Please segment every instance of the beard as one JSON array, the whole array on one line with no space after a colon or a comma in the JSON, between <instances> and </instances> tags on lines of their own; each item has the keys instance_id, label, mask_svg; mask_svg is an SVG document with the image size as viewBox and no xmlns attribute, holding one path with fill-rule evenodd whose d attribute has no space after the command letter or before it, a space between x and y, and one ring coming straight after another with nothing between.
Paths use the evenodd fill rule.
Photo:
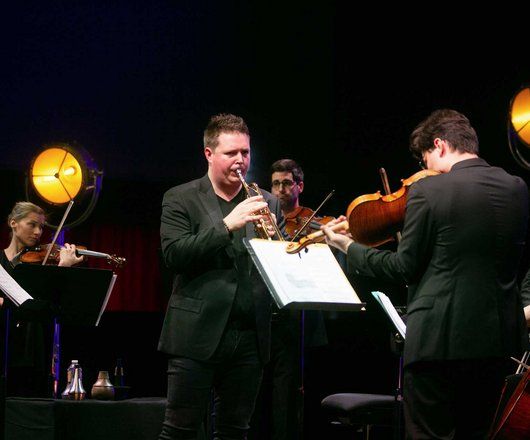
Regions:
<instances>
[{"instance_id":1,"label":"beard","mask_svg":"<svg viewBox=\"0 0 530 440\"><path fill-rule=\"evenodd\" d=\"M281 198L279 199L280 203L280 206L283 212L284 211L288 212L290 211L294 208L295 204L294 202L296 202L291 198Z\"/></svg>"}]
</instances>

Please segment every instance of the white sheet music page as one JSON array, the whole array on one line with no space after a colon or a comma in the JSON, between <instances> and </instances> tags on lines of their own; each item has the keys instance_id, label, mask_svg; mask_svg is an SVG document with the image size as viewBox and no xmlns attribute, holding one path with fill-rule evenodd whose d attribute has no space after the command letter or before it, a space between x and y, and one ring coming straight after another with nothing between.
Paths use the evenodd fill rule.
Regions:
<instances>
[{"instance_id":1,"label":"white sheet music page","mask_svg":"<svg viewBox=\"0 0 530 440\"><path fill-rule=\"evenodd\" d=\"M33 299L8 273L1 265L0 267L0 288L5 294L17 307L29 299Z\"/></svg>"},{"instance_id":2,"label":"white sheet music page","mask_svg":"<svg viewBox=\"0 0 530 440\"><path fill-rule=\"evenodd\" d=\"M406 326L404 322L398 313L388 296L381 292L373 291L372 295L376 298L392 321L402 337L405 339L406 331Z\"/></svg>"},{"instance_id":3,"label":"white sheet music page","mask_svg":"<svg viewBox=\"0 0 530 440\"><path fill-rule=\"evenodd\" d=\"M354 290L328 246L324 244L314 244L309 246L307 252L303 251L299 254L288 254L285 250L288 242L253 239L249 241L260 263L281 301L281 306L294 302L357 304L362 303Z\"/></svg>"}]
</instances>

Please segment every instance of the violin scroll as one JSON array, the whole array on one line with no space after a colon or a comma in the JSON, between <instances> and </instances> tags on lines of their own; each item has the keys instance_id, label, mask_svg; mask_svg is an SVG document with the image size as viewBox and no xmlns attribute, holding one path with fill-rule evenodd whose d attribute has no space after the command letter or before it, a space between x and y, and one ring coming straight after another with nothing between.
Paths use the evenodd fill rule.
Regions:
<instances>
[{"instance_id":1,"label":"violin scroll","mask_svg":"<svg viewBox=\"0 0 530 440\"><path fill-rule=\"evenodd\" d=\"M298 253L305 248L311 244L321 242L325 240L325 234L321 229L304 237L298 242L290 242L286 248L286 252L290 254ZM331 227L331 231L343 231L347 232L349 228L348 221L343 221Z\"/></svg>"},{"instance_id":2,"label":"violin scroll","mask_svg":"<svg viewBox=\"0 0 530 440\"><path fill-rule=\"evenodd\" d=\"M126 258L122 257L119 257L113 254L107 256L107 263L110 264L114 264L116 268L121 268L126 262Z\"/></svg>"}]
</instances>

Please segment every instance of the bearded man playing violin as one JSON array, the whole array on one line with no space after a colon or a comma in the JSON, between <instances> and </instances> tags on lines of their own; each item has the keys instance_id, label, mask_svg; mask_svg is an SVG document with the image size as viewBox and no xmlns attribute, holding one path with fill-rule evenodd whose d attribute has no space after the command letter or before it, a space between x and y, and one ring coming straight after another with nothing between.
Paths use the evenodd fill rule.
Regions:
<instances>
[{"instance_id":1,"label":"bearded man playing violin","mask_svg":"<svg viewBox=\"0 0 530 440\"><path fill-rule=\"evenodd\" d=\"M271 193L279 199L283 215L286 222L285 230L292 238L307 235L314 231L319 230L320 224L330 221L333 217L313 217L313 219L302 232L301 229L314 212L311 208L300 206L299 198L304 189L304 174L302 169L293 159L280 159L271 165Z\"/></svg>"},{"instance_id":2,"label":"bearded man playing violin","mask_svg":"<svg viewBox=\"0 0 530 440\"><path fill-rule=\"evenodd\" d=\"M301 393L303 389L302 379L301 348L327 345L327 338L323 315L318 311L304 311L304 344L301 344L301 312L294 310L279 310L273 306L271 330L271 354L269 363L266 365L257 408L252 421L249 439L260 438L269 438L273 440L295 440L300 438L301 411L303 407ZM271 165L271 193L278 198L285 223L285 231L292 237L297 234L301 237L311 231L309 226L300 232L301 228L314 212L309 208L300 206L299 197L304 189L304 174L302 169L293 159L280 159ZM266 432L270 433L270 437L263 437ZM264 405L269 407L264 410L260 407ZM270 416L270 420L265 420L265 415Z\"/></svg>"},{"instance_id":3,"label":"bearded man playing violin","mask_svg":"<svg viewBox=\"0 0 530 440\"><path fill-rule=\"evenodd\" d=\"M308 217L312 214L312 210L299 205L299 197L304 189L304 175L302 170L296 162L290 159L282 159L273 163L271 167L271 193L277 197L280 201L281 209L287 224L293 223L293 231L297 233L296 227L298 218L304 215Z\"/></svg>"},{"instance_id":4,"label":"bearded man playing violin","mask_svg":"<svg viewBox=\"0 0 530 440\"><path fill-rule=\"evenodd\" d=\"M489 164L478 156L478 137L466 116L454 110L437 110L416 127L410 137L410 148L415 157L440 174L419 180L411 186L407 201L402 238L396 252L373 249L354 242L348 235L333 232L327 225L322 227L329 243L346 253L349 272L408 285L408 313L404 357L404 408L407 439L484 439L492 422L505 376L514 368L509 363L509 356L521 353L525 343L524 317L517 282L518 268L525 240L528 217L528 189L523 180Z\"/></svg>"}]
</instances>

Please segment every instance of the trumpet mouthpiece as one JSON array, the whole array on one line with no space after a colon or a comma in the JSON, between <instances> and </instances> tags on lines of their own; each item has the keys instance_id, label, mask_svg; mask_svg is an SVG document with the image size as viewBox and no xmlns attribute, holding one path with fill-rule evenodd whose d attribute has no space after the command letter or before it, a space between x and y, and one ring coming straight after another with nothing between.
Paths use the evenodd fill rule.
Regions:
<instances>
[{"instance_id":1,"label":"trumpet mouthpiece","mask_svg":"<svg viewBox=\"0 0 530 440\"><path fill-rule=\"evenodd\" d=\"M240 181L245 185L246 185L246 183L242 174L241 169L240 170L239 168L235 170L237 174Z\"/></svg>"}]
</instances>

